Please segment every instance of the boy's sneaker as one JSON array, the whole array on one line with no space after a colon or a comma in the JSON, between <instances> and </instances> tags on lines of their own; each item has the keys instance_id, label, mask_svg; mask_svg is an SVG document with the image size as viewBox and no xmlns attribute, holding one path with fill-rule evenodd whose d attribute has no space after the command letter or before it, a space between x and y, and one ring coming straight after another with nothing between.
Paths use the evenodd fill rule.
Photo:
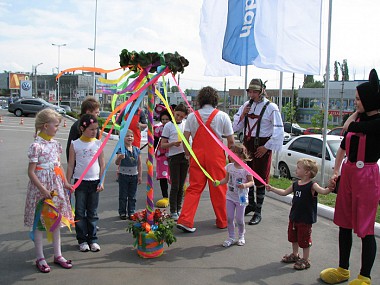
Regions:
<instances>
[{"instance_id":1,"label":"boy's sneaker","mask_svg":"<svg viewBox=\"0 0 380 285\"><path fill-rule=\"evenodd\" d=\"M90 246L92 252L96 252L100 251L100 247L98 243L92 243Z\"/></svg>"},{"instance_id":2,"label":"boy's sneaker","mask_svg":"<svg viewBox=\"0 0 380 285\"><path fill-rule=\"evenodd\" d=\"M88 244L86 243L88 242L84 242L80 244L79 245L79 250L82 252L86 252L90 251L90 248Z\"/></svg>"}]
</instances>

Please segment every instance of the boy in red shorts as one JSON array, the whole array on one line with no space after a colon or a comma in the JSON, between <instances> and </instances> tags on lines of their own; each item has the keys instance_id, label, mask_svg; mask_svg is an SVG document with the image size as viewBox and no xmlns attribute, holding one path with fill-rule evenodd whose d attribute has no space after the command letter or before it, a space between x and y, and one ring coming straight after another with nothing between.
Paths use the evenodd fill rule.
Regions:
<instances>
[{"instance_id":1,"label":"boy in red shorts","mask_svg":"<svg viewBox=\"0 0 380 285\"><path fill-rule=\"evenodd\" d=\"M266 185L266 190L271 191L283 196L293 193L292 205L289 217L288 234L288 241L292 243L292 253L286 255L282 258L282 262L287 263L294 263L294 269L299 270L309 269L310 265L309 254L310 256L310 248L312 244L311 234L312 230L312 224L316 222L317 218L317 197L318 193L323 194L329 194L333 189L323 188L311 180L316 176L318 169L315 161L310 159L302 158L297 163L296 175L300 180L295 182L285 190ZM298 252L300 247L303 249L303 256L301 259Z\"/></svg>"}]
</instances>

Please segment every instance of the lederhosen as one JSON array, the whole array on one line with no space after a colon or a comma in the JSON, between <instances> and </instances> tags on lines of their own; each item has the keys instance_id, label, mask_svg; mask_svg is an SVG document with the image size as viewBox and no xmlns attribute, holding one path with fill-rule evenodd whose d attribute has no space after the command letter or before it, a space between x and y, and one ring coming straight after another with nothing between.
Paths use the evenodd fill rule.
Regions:
<instances>
[{"instance_id":1,"label":"lederhosen","mask_svg":"<svg viewBox=\"0 0 380 285\"><path fill-rule=\"evenodd\" d=\"M270 102L269 100L263 107L259 115L252 114L248 114L245 118L244 127L244 144L247 149L249 155L252 160L247 162L248 166L249 166L264 180L268 183L269 181L270 169L271 165L272 151L268 150L261 158L255 158L254 154L259 146L263 146L271 137L259 137L260 131L261 120L266 109ZM251 128L250 126L248 118L257 119ZM255 184L257 186L264 186L261 182L254 178ZM250 135L252 131L256 126L256 134L253 138ZM248 136L246 133L248 127Z\"/></svg>"}]
</instances>

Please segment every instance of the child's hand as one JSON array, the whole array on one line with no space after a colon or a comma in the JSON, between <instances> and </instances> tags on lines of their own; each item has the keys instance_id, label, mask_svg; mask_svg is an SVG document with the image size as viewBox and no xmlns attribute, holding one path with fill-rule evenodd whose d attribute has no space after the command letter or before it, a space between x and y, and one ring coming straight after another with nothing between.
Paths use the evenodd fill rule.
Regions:
<instances>
[{"instance_id":1,"label":"child's hand","mask_svg":"<svg viewBox=\"0 0 380 285\"><path fill-rule=\"evenodd\" d=\"M138 184L139 186L142 182L142 177L138 176Z\"/></svg>"},{"instance_id":2,"label":"child's hand","mask_svg":"<svg viewBox=\"0 0 380 285\"><path fill-rule=\"evenodd\" d=\"M217 187L220 185L220 181L219 180L215 180L213 183L214 186Z\"/></svg>"},{"instance_id":3,"label":"child's hand","mask_svg":"<svg viewBox=\"0 0 380 285\"><path fill-rule=\"evenodd\" d=\"M103 184L99 183L97 187L97 191L95 192L100 192L104 190L104 188Z\"/></svg>"},{"instance_id":4,"label":"child's hand","mask_svg":"<svg viewBox=\"0 0 380 285\"><path fill-rule=\"evenodd\" d=\"M268 184L266 185L265 186L266 189L269 193L272 189L272 186Z\"/></svg>"},{"instance_id":5,"label":"child's hand","mask_svg":"<svg viewBox=\"0 0 380 285\"><path fill-rule=\"evenodd\" d=\"M125 154L118 154L117 158L121 160L125 158Z\"/></svg>"},{"instance_id":6,"label":"child's hand","mask_svg":"<svg viewBox=\"0 0 380 285\"><path fill-rule=\"evenodd\" d=\"M74 191L73 185L69 184L71 183L65 182L64 185L65 188L69 190L70 190L71 193L75 192Z\"/></svg>"},{"instance_id":7,"label":"child's hand","mask_svg":"<svg viewBox=\"0 0 380 285\"><path fill-rule=\"evenodd\" d=\"M181 145L182 141L175 141L177 142L173 142L173 145L177 147L179 147Z\"/></svg>"},{"instance_id":8,"label":"child's hand","mask_svg":"<svg viewBox=\"0 0 380 285\"><path fill-rule=\"evenodd\" d=\"M49 192L44 186L43 189L41 191L42 196L46 199L51 199L52 197L50 190Z\"/></svg>"}]
</instances>

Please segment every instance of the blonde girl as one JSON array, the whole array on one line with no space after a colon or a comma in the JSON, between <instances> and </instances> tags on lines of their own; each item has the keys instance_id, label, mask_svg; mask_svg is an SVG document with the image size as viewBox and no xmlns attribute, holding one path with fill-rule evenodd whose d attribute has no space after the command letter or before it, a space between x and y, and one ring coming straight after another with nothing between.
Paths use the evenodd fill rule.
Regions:
<instances>
[{"instance_id":1,"label":"blonde girl","mask_svg":"<svg viewBox=\"0 0 380 285\"><path fill-rule=\"evenodd\" d=\"M244 214L248 199L248 189L254 186L253 176L231 157L229 157L230 163L225 167L227 176L220 181L220 185L227 184L228 182L228 186L226 198L227 218L228 225L227 226L229 238L223 242L223 247L229 247L234 244L241 246L245 245L245 231ZM236 144L231 146L231 151L244 162L248 161L249 159L246 148L243 144ZM237 223L238 233L238 241L235 237L235 218ZM218 186L218 182L214 182L214 186Z\"/></svg>"},{"instance_id":2,"label":"blonde girl","mask_svg":"<svg viewBox=\"0 0 380 285\"><path fill-rule=\"evenodd\" d=\"M60 143L54 139L61 121L61 115L50 109L45 109L36 114L35 123L36 134L34 142L30 146L28 152L29 163L28 170L28 175L30 180L28 185L24 216L24 224L28 227L32 227L32 234L34 240L36 255L36 265L40 272L45 273L49 273L51 269L47 263L43 251L43 233L46 229L41 219L42 227L34 227L34 219L37 203L42 199L52 199L59 213L67 219L72 221L73 219L69 198L67 192L64 188L72 190L72 186L68 183L60 163L62 151L62 147ZM66 260L62 255L61 250L60 227L57 227L53 233L54 263L59 264L62 268L70 269L72 266L71 260Z\"/></svg>"}]
</instances>

